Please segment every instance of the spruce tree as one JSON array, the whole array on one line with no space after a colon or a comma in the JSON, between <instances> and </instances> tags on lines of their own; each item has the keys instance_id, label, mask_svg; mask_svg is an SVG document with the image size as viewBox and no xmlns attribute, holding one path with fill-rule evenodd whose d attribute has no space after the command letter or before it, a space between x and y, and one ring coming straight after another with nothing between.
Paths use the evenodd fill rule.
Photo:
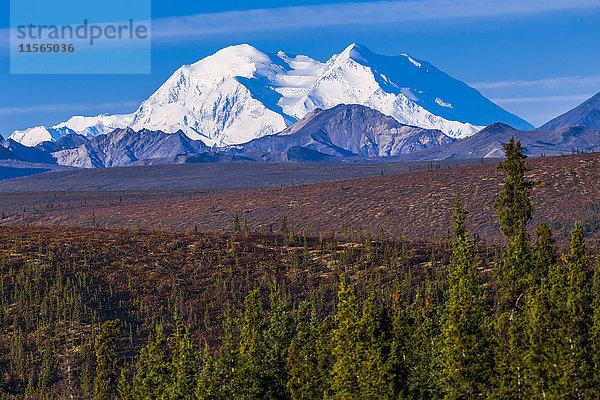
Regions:
<instances>
[{"instance_id":1,"label":"spruce tree","mask_svg":"<svg viewBox=\"0 0 600 400\"><path fill-rule=\"evenodd\" d=\"M239 233L240 231L240 223L239 218L237 213L236 213L234 218L234 222L233 231L235 233Z\"/></svg>"},{"instance_id":2,"label":"spruce tree","mask_svg":"<svg viewBox=\"0 0 600 400\"><path fill-rule=\"evenodd\" d=\"M205 343L201 364L202 364L200 372L197 378L196 397L199 400L210 400L225 399L224 393L220 390L219 383L220 377L215 358L212 353L209 346Z\"/></svg>"},{"instance_id":3,"label":"spruce tree","mask_svg":"<svg viewBox=\"0 0 600 400\"><path fill-rule=\"evenodd\" d=\"M80 360L80 374L79 378L82 391L85 397L90 398L93 396L95 384L96 362L96 355L94 351L94 344L90 342L83 345L79 356Z\"/></svg>"},{"instance_id":4,"label":"spruce tree","mask_svg":"<svg viewBox=\"0 0 600 400\"><path fill-rule=\"evenodd\" d=\"M101 328L101 332L96 342L96 355L97 361L95 385L95 398L99 400L111 400L117 398L117 386L120 374L120 371L117 364L117 359L120 335L120 320L112 320L104 323Z\"/></svg>"},{"instance_id":5,"label":"spruce tree","mask_svg":"<svg viewBox=\"0 0 600 400\"><path fill-rule=\"evenodd\" d=\"M360 312L357 299L346 281L346 277L342 274L338 290L337 311L335 315L335 319L337 326L334 333L333 342L333 357L334 361L333 368L331 372L331 399L348 400L360 399L360 384L359 380L362 354L364 350L360 341Z\"/></svg>"},{"instance_id":6,"label":"spruce tree","mask_svg":"<svg viewBox=\"0 0 600 400\"><path fill-rule=\"evenodd\" d=\"M392 294L392 309L393 313L392 332L392 340L390 350L390 362L393 373L393 390L399 399L408 397L410 381L409 368L421 362L412 356L418 357L412 346L412 328L409 323L410 315L404 303L401 288L397 288Z\"/></svg>"},{"instance_id":7,"label":"spruce tree","mask_svg":"<svg viewBox=\"0 0 600 400\"><path fill-rule=\"evenodd\" d=\"M520 141L515 142L514 136L510 141L503 146L505 153L506 160L498 164L497 169L502 171L507 176L501 192L494 204L494 208L497 212L503 234L508 238L513 238L517 236L520 228L520 224L525 225L532 217L535 209L534 205L530 202L530 192L536 182L526 180L525 173L529 170L529 166L525 159L527 158L521 145Z\"/></svg>"},{"instance_id":8,"label":"spruce tree","mask_svg":"<svg viewBox=\"0 0 600 400\"><path fill-rule=\"evenodd\" d=\"M337 399L394 399L394 366L389 357L392 346L392 324L377 297L373 294L365 301L361 315L356 297L346 283L346 278L342 275L338 292L338 300L336 316L337 327L334 333L333 356L334 362L331 374L331 392L328 398Z\"/></svg>"},{"instance_id":9,"label":"spruce tree","mask_svg":"<svg viewBox=\"0 0 600 400\"><path fill-rule=\"evenodd\" d=\"M559 398L562 392L559 382L563 370L561 353L565 343L559 331L566 321L564 294L567 282L567 276L565 268L557 262L555 243L549 226L542 222L536 230L536 239L533 246L533 257L535 268L535 278L533 284L528 293L524 295L523 306L524 311L523 324L525 343L523 361L524 394L527 398Z\"/></svg>"},{"instance_id":10,"label":"spruce tree","mask_svg":"<svg viewBox=\"0 0 600 400\"><path fill-rule=\"evenodd\" d=\"M287 361L289 368L289 379L287 383L287 387L293 400L305 400L319 398L323 396L322 387L319 382L320 372L319 374L318 355L316 344L316 332L311 323L309 310L307 301L303 301L300 305L296 313L296 333L290 344L288 352Z\"/></svg>"},{"instance_id":11,"label":"spruce tree","mask_svg":"<svg viewBox=\"0 0 600 400\"><path fill-rule=\"evenodd\" d=\"M439 379L439 372L436 364L439 359L438 355L440 348L439 342L441 334L440 312L441 308L435 292L433 283L427 282L425 289L417 292L414 302L409 308L408 313L412 322L411 327L407 326L405 335L409 336L407 364L409 372L407 380L409 397L417 399L436 399L441 397L437 383Z\"/></svg>"},{"instance_id":12,"label":"spruce tree","mask_svg":"<svg viewBox=\"0 0 600 400\"><path fill-rule=\"evenodd\" d=\"M439 362L441 369L440 389L445 399L486 399L490 386L493 357L490 338L490 312L487 307L484 292L480 284L477 271L479 265L476 261L476 245L467 232L464 225L466 214L462 207L461 201L458 197L455 202L454 221L454 230L455 238L449 271L449 298L445 307L442 325L442 338Z\"/></svg>"},{"instance_id":13,"label":"spruce tree","mask_svg":"<svg viewBox=\"0 0 600 400\"><path fill-rule=\"evenodd\" d=\"M42 358L42 368L40 376L40 384L42 391L50 386L56 380L57 376L57 367L54 352L53 344L48 340L46 342L44 352Z\"/></svg>"},{"instance_id":14,"label":"spruce tree","mask_svg":"<svg viewBox=\"0 0 600 400\"><path fill-rule=\"evenodd\" d=\"M592 325L591 343L590 350L592 357L593 378L592 387L595 389L589 394L595 398L600 398L600 254L596 256L596 260L593 278L592 297L593 320Z\"/></svg>"},{"instance_id":15,"label":"spruce tree","mask_svg":"<svg viewBox=\"0 0 600 400\"><path fill-rule=\"evenodd\" d=\"M235 396L236 391L234 378L236 373L238 364L240 359L240 339L238 329L238 323L237 319L233 317L231 311L228 307L225 313L224 324L224 335L219 356L215 364L217 383L215 384L219 389L223 398L231 398ZM203 385L209 388L213 386L210 380L203 384ZM208 377L213 378L209 375L212 374L210 364L206 373ZM207 368L206 363L204 368Z\"/></svg>"},{"instance_id":16,"label":"spruce tree","mask_svg":"<svg viewBox=\"0 0 600 400\"><path fill-rule=\"evenodd\" d=\"M525 357L527 341L525 334L525 323L522 310L526 299L526 292L532 289L536 280L535 265L527 224L532 218L535 208L530 199L530 192L537 182L527 180L525 174L529 169L523 147L512 138L504 147L506 159L497 166L506 176L502 190L494 205L501 226L501 230L508 242L501 261L495 265L495 273L499 283L497 298L497 316L495 327L496 348L494 398L503 399L522 399L525 395Z\"/></svg>"},{"instance_id":17,"label":"spruce tree","mask_svg":"<svg viewBox=\"0 0 600 400\"><path fill-rule=\"evenodd\" d=\"M551 229L545 222L540 223L535 232L536 239L533 245L534 274L533 279L534 283L538 283L548 276L552 266L557 262L557 257L555 243Z\"/></svg>"},{"instance_id":18,"label":"spruce tree","mask_svg":"<svg viewBox=\"0 0 600 400\"><path fill-rule=\"evenodd\" d=\"M316 331L316 341L315 345L317 350L317 374L315 377L315 385L320 388L317 392L323 393L323 398L330 398L332 394L331 383L331 373L333 369L334 361L334 333L334 318L331 316L327 316L317 328ZM315 311L313 309L312 326L316 325Z\"/></svg>"},{"instance_id":19,"label":"spruce tree","mask_svg":"<svg viewBox=\"0 0 600 400\"><path fill-rule=\"evenodd\" d=\"M271 291L270 304L270 312L269 321L264 334L266 351L265 354L265 384L263 399L290 399L290 393L286 385L289 380L289 366L287 362L287 357L288 351L292 337L289 318L286 311L286 304L277 288L273 287Z\"/></svg>"},{"instance_id":20,"label":"spruce tree","mask_svg":"<svg viewBox=\"0 0 600 400\"><path fill-rule=\"evenodd\" d=\"M242 399L261 399L265 392L265 362L266 352L264 334L264 330L266 321L266 317L262 307L259 291L254 289L245 299L244 304L246 309L241 318L241 327L239 347L239 357L236 370L233 376L232 388L236 397Z\"/></svg>"},{"instance_id":21,"label":"spruce tree","mask_svg":"<svg viewBox=\"0 0 600 400\"><path fill-rule=\"evenodd\" d=\"M182 333L183 327L178 323L176 332L173 338L173 354L171 364L171 384L168 390L167 398L171 400L182 400L193 399L195 391L197 387L197 377L199 365L198 360L198 354L194 346L191 342L189 330L186 329L185 333Z\"/></svg>"},{"instance_id":22,"label":"spruce tree","mask_svg":"<svg viewBox=\"0 0 600 400\"><path fill-rule=\"evenodd\" d=\"M578 222L572 232L572 237L569 254L564 257L568 267L568 282L566 298L567 312L567 323L564 330L563 335L567 342L562 387L563 385L564 394L570 398L589 398L591 387L592 373L591 346L590 339L593 320L593 311L590 306L592 301L591 288L587 263L586 247L582 224Z\"/></svg>"},{"instance_id":23,"label":"spruce tree","mask_svg":"<svg viewBox=\"0 0 600 400\"><path fill-rule=\"evenodd\" d=\"M134 400L132 393L132 390L130 382L130 376L128 367L122 367L120 379L117 386L118 396L119 400Z\"/></svg>"},{"instance_id":24,"label":"spruce tree","mask_svg":"<svg viewBox=\"0 0 600 400\"><path fill-rule=\"evenodd\" d=\"M155 399L165 397L168 393L168 389L172 383L172 369L170 352L167 341L163 333L162 327L158 325L155 339L150 341L146 347L142 349L139 360L137 364L137 372L134 378L133 391L135 399Z\"/></svg>"},{"instance_id":25,"label":"spruce tree","mask_svg":"<svg viewBox=\"0 0 600 400\"><path fill-rule=\"evenodd\" d=\"M523 390L525 398L560 398L563 391L560 384L561 376L563 372L562 363L563 358L561 354L565 344L560 332L565 322L564 301L564 286L559 283L566 275L562 273L560 266L556 266L551 280L546 281L538 288L528 293L524 302L525 313L524 320L524 335L527 339L523 361L524 371L522 375L524 380Z\"/></svg>"},{"instance_id":26,"label":"spruce tree","mask_svg":"<svg viewBox=\"0 0 600 400\"><path fill-rule=\"evenodd\" d=\"M385 309L375 294L371 294L363 306L363 314L361 320L361 341L364 353L361 357L359 384L361 398L368 399L394 399L394 381L393 366L390 360L392 324Z\"/></svg>"}]
</instances>

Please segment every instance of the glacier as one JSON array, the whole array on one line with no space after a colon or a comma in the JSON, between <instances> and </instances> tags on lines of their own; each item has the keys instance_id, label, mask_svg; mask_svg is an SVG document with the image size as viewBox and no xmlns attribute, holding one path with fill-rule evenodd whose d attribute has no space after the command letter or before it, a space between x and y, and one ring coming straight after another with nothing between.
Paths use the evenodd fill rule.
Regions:
<instances>
[{"instance_id":1,"label":"glacier","mask_svg":"<svg viewBox=\"0 0 600 400\"><path fill-rule=\"evenodd\" d=\"M464 138L472 135L485 126L495 122L503 122L520 129L530 129L530 124L493 103L476 90L444 73L429 63L404 53L398 56L379 55L358 44L352 44L325 62L321 62L304 55L290 55L282 52L266 54L246 43L225 48L193 64L182 66L132 114L89 117L73 117L67 121L52 127L37 127L22 131L14 131L10 138L26 146L33 146L45 141L54 141L70 132L92 137L119 129L148 130L172 133L181 131L192 140L200 140L209 146L223 146L241 144L257 138L281 132L316 109L328 109L340 104L358 104L370 107L394 118L401 123L429 129L438 129L453 138Z\"/></svg>"}]
</instances>

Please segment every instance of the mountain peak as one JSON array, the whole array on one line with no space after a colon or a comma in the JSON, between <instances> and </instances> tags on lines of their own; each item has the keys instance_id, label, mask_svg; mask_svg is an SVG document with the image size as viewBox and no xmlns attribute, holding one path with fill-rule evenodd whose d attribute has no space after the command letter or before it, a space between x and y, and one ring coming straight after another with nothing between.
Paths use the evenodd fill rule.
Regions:
<instances>
[{"instance_id":1,"label":"mountain peak","mask_svg":"<svg viewBox=\"0 0 600 400\"><path fill-rule=\"evenodd\" d=\"M137 131L144 129L174 133L181 129L189 138L202 141L209 146L235 145L282 131L317 108L328 109L340 104L362 104L394 118L401 123L431 129L437 129L454 138L472 135L483 126L496 121L503 121L522 129L530 128L527 123L491 102L474 89L440 71L432 65L409 56L387 56L374 53L363 45L353 43L324 63L303 55L293 56L284 53L266 54L248 44L229 46L193 64L182 66L132 114L74 118L59 126L13 133L12 139L32 145L45 141L53 141L69 133L94 136L130 126Z\"/></svg>"},{"instance_id":2,"label":"mountain peak","mask_svg":"<svg viewBox=\"0 0 600 400\"><path fill-rule=\"evenodd\" d=\"M581 125L591 129L600 129L600 92L599 92L576 107L541 126L536 129L546 131L571 126Z\"/></svg>"},{"instance_id":3,"label":"mountain peak","mask_svg":"<svg viewBox=\"0 0 600 400\"><path fill-rule=\"evenodd\" d=\"M593 107L598 108L600 108L600 92L599 92L587 100L583 103L584 105Z\"/></svg>"},{"instance_id":4,"label":"mountain peak","mask_svg":"<svg viewBox=\"0 0 600 400\"><path fill-rule=\"evenodd\" d=\"M188 71L204 79L215 79L223 77L239 76L246 77L252 76L256 70L263 69L272 63L268 55L248 44L241 44L226 47L207 57L193 64L180 68L182 72Z\"/></svg>"},{"instance_id":5,"label":"mountain peak","mask_svg":"<svg viewBox=\"0 0 600 400\"><path fill-rule=\"evenodd\" d=\"M248 44L240 44L236 45L232 45L224 48L218 51L209 57L220 57L225 56L229 57L236 56L241 56L251 58L262 58L265 54L253 46Z\"/></svg>"},{"instance_id":6,"label":"mountain peak","mask_svg":"<svg viewBox=\"0 0 600 400\"><path fill-rule=\"evenodd\" d=\"M500 122L496 122L484 128L486 130L496 130L500 129L507 130L516 130L515 128L505 123Z\"/></svg>"}]
</instances>

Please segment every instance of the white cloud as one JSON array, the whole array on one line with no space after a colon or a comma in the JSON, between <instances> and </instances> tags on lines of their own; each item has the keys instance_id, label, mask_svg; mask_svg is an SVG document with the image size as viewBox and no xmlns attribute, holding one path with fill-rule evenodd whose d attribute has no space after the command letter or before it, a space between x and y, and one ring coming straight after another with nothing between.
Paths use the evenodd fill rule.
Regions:
<instances>
[{"instance_id":1,"label":"white cloud","mask_svg":"<svg viewBox=\"0 0 600 400\"><path fill-rule=\"evenodd\" d=\"M63 112L70 111L81 112L93 110L102 110L110 108L135 107L139 105L139 102L129 101L124 102L107 103L95 104L61 104L39 105L23 107L0 107L0 116L19 114L27 114L51 112Z\"/></svg>"},{"instance_id":2,"label":"white cloud","mask_svg":"<svg viewBox=\"0 0 600 400\"><path fill-rule=\"evenodd\" d=\"M165 41L186 39L191 40L199 40L206 36L293 29L398 23L413 21L429 21L442 20L450 22L476 18L476 19L536 15L549 12L572 10L599 9L600 4L599 0L426 0L354 2L232 11L156 19L152 20L152 34L153 40ZM9 37L9 29L0 29L0 47L8 47Z\"/></svg>"},{"instance_id":3,"label":"white cloud","mask_svg":"<svg viewBox=\"0 0 600 400\"><path fill-rule=\"evenodd\" d=\"M498 104L505 104L528 103L545 103L568 102L582 102L587 99L593 96L593 94L578 94L576 95L565 95L547 96L525 97L492 98L492 101Z\"/></svg>"},{"instance_id":4,"label":"white cloud","mask_svg":"<svg viewBox=\"0 0 600 400\"><path fill-rule=\"evenodd\" d=\"M600 8L600 3L596 0L479 0L429 0L413 1L384 1L330 4L232 11L153 20L153 38L160 40L179 39L183 38L198 39L206 35L269 31L285 29L314 28L319 27L397 23L410 21L443 20L451 21L468 18L487 18L507 16L536 15L546 12L595 8Z\"/></svg>"},{"instance_id":5,"label":"white cloud","mask_svg":"<svg viewBox=\"0 0 600 400\"><path fill-rule=\"evenodd\" d=\"M536 80L512 80L492 82L481 82L471 83L470 85L480 90L493 89L518 88L532 88L530 87L549 89L583 87L600 87L600 75L593 76L573 76L559 77Z\"/></svg>"}]
</instances>

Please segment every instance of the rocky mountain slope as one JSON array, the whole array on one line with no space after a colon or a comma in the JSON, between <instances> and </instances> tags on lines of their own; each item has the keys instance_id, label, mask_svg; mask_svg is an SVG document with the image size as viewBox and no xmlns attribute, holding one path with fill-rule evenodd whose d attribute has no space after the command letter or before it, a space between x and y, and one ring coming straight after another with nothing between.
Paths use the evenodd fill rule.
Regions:
<instances>
[{"instance_id":1,"label":"rocky mountain slope","mask_svg":"<svg viewBox=\"0 0 600 400\"><path fill-rule=\"evenodd\" d=\"M347 157L355 156L368 157L385 157L398 155L420 150L430 147L453 142L455 140L438 130L430 130L402 124L396 120L377 111L361 105L346 105L342 104L326 110L318 109L310 113L300 121L283 131L274 135L262 137L241 145L232 147L233 152L249 152L256 151L271 152L284 151L292 147L301 147L317 151L329 155Z\"/></svg>"},{"instance_id":2,"label":"rocky mountain slope","mask_svg":"<svg viewBox=\"0 0 600 400\"><path fill-rule=\"evenodd\" d=\"M565 127L580 125L592 129L600 129L600 92L595 95L578 106L571 110L555 118L538 128L538 130L553 130Z\"/></svg>"},{"instance_id":3,"label":"rocky mountain slope","mask_svg":"<svg viewBox=\"0 0 600 400\"><path fill-rule=\"evenodd\" d=\"M173 134L156 131L151 132L146 130L136 132L130 128L116 130L111 133L97 136L74 148L57 149L52 155L56 158L58 164L79 167L90 168L120 166L126 166L140 160L163 157L170 157L182 154L205 152L209 150L202 142L192 140L180 131ZM75 138L71 138L72 142L76 142ZM78 140L84 139L80 136Z\"/></svg>"}]
</instances>

